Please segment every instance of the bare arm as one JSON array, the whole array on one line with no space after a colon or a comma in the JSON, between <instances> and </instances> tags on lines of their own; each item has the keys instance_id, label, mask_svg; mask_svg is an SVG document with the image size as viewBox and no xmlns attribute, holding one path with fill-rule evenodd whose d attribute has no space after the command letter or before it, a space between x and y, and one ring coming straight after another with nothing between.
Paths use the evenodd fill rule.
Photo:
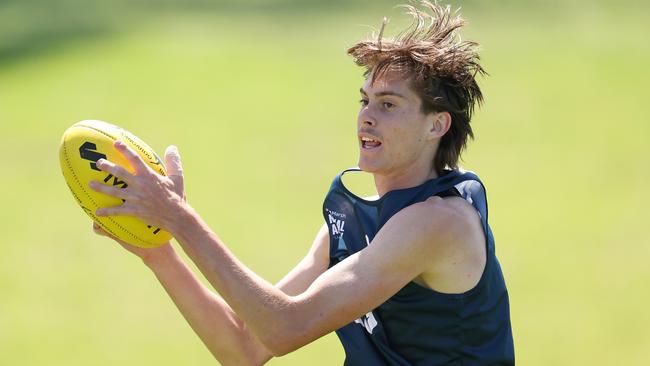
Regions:
<instances>
[{"instance_id":1,"label":"bare arm","mask_svg":"<svg viewBox=\"0 0 650 366\"><path fill-rule=\"evenodd\" d=\"M295 295L285 293L258 276L239 261L201 219L198 215L189 209L176 226L169 226L183 248L238 315L247 322L253 332L273 355L284 355L350 322L381 304L412 279L443 262L453 250L454 243L466 236L468 221L452 206L438 198L408 207L391 218L367 248L351 256L322 274L302 293Z\"/></svg>"},{"instance_id":2,"label":"bare arm","mask_svg":"<svg viewBox=\"0 0 650 366\"><path fill-rule=\"evenodd\" d=\"M201 283L179 256L170 248L171 254L162 256L151 257L144 262L151 269L185 319L216 359L223 365L259 365L264 363L273 356L248 330L245 324L222 299Z\"/></svg>"},{"instance_id":3,"label":"bare arm","mask_svg":"<svg viewBox=\"0 0 650 366\"><path fill-rule=\"evenodd\" d=\"M272 353L252 334L250 330L224 300L204 285L195 275L169 244L153 249L136 248L113 238L128 250L140 257L155 275L185 319L216 359L223 365L262 365L272 357ZM326 270L329 262L328 251L327 230L324 225L318 233L309 251L302 261L276 285L278 289L289 295L303 292L320 274ZM111 237L95 225L95 233Z\"/></svg>"},{"instance_id":4,"label":"bare arm","mask_svg":"<svg viewBox=\"0 0 650 366\"><path fill-rule=\"evenodd\" d=\"M475 251L467 234L476 232L466 212L436 197L408 207L397 213L382 227L368 247L353 255L321 274L304 292L294 295L286 293L264 280L239 261L193 209L182 199L182 174L172 174L168 177L159 176L149 168L135 152L124 144L116 142L115 146L129 161L135 173L100 159L96 164L99 168L128 181L128 191L101 185L92 188L126 200L121 206L100 209L95 213L100 216L119 215L134 215L153 225L163 227L170 231L208 280L262 344L274 355L282 355L294 350L372 310L414 278L427 273L445 273L440 269L460 252L463 258ZM477 219L474 210L472 219Z\"/></svg>"}]
</instances>

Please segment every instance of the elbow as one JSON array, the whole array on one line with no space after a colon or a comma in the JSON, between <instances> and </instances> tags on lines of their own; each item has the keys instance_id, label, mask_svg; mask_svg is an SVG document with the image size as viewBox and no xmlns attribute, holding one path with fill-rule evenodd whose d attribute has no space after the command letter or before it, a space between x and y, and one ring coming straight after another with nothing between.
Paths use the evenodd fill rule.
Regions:
<instances>
[{"instance_id":1,"label":"elbow","mask_svg":"<svg viewBox=\"0 0 650 366\"><path fill-rule=\"evenodd\" d=\"M262 341L269 352L275 357L280 357L288 354L302 347L305 343L299 338L294 335L284 333L286 334L280 334L270 335Z\"/></svg>"},{"instance_id":2,"label":"elbow","mask_svg":"<svg viewBox=\"0 0 650 366\"><path fill-rule=\"evenodd\" d=\"M306 307L294 298L294 302L276 315L275 327L269 328L263 335L258 333L258 338L264 345L271 354L275 357L283 356L301 348L319 337L317 329L318 325L312 311Z\"/></svg>"},{"instance_id":3,"label":"elbow","mask_svg":"<svg viewBox=\"0 0 650 366\"><path fill-rule=\"evenodd\" d=\"M281 357L286 355L294 351L295 349L291 347L284 345L267 345L267 347L271 353L273 357Z\"/></svg>"},{"instance_id":4,"label":"elbow","mask_svg":"<svg viewBox=\"0 0 650 366\"><path fill-rule=\"evenodd\" d=\"M287 319L284 326L275 332L270 332L261 339L260 340L271 354L275 357L283 356L292 352L302 347L310 342L310 340L305 323L295 320Z\"/></svg>"},{"instance_id":5,"label":"elbow","mask_svg":"<svg viewBox=\"0 0 650 366\"><path fill-rule=\"evenodd\" d=\"M290 344L283 344L285 345L280 345L274 346L274 348L270 350L273 357L281 357L293 352L299 349L303 345L298 345L298 346Z\"/></svg>"}]
</instances>

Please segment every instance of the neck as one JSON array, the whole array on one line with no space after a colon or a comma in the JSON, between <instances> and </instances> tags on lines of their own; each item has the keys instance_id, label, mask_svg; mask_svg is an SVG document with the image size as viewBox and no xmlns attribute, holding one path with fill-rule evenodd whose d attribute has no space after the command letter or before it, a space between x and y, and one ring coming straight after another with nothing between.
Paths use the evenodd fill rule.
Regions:
<instances>
[{"instance_id":1,"label":"neck","mask_svg":"<svg viewBox=\"0 0 650 366\"><path fill-rule=\"evenodd\" d=\"M394 172L388 174L376 173L373 174L377 192L380 197L389 191L414 187L419 185L430 179L437 178L438 176L435 170L432 167L428 169L410 169Z\"/></svg>"}]
</instances>

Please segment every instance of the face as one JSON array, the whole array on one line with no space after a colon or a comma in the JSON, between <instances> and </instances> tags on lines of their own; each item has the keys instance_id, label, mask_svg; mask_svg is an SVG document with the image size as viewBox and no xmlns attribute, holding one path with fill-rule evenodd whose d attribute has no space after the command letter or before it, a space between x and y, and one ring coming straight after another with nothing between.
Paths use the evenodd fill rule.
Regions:
<instances>
[{"instance_id":1,"label":"face","mask_svg":"<svg viewBox=\"0 0 650 366\"><path fill-rule=\"evenodd\" d=\"M447 129L441 135L438 130L441 126L437 124L439 117L436 113L424 114L421 110L421 99L411 88L409 80L398 74L388 72L371 82L369 77L361 89L361 105L357 122L360 153L358 166L363 170L371 173L387 175L398 174L403 171L408 172L414 169L431 169L432 163L438 140Z\"/></svg>"}]
</instances>

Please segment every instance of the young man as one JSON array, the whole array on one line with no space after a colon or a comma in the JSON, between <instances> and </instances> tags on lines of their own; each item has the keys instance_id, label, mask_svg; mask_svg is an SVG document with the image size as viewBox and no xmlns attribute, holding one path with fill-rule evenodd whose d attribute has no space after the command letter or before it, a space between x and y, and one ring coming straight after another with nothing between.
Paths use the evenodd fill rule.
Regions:
<instances>
[{"instance_id":1,"label":"young man","mask_svg":"<svg viewBox=\"0 0 650 366\"><path fill-rule=\"evenodd\" d=\"M514 356L507 290L494 250L494 241L487 222L487 205L484 187L476 175L456 170L459 156L472 132L469 124L474 105L483 98L474 76L485 73L478 62L475 43L459 41L456 32L464 21L451 17L450 10L425 1L421 2L431 14L408 7L417 22L395 40L383 39L383 27L377 39L356 44L349 51L358 64L367 68L357 123L360 150L359 169L373 174L379 198L373 202L356 196L345 188L339 175L334 181L323 205L324 223L305 258L275 287L244 266L184 199L182 170L177 150L171 146L164 154L170 177L161 177L149 169L133 150L118 142L114 145L129 161L136 173L101 159L96 166L128 182L126 190L91 182L91 188L125 200L122 206L98 209L97 215L134 215L151 224L167 228L221 296L203 286L169 244L151 250L120 243L149 266L199 337L223 365L262 364L273 356L286 354L332 331L336 331L346 351L346 365L476 365L514 364Z\"/></svg>"}]
</instances>

